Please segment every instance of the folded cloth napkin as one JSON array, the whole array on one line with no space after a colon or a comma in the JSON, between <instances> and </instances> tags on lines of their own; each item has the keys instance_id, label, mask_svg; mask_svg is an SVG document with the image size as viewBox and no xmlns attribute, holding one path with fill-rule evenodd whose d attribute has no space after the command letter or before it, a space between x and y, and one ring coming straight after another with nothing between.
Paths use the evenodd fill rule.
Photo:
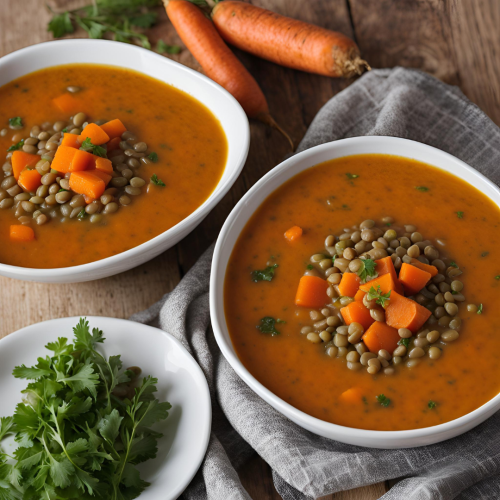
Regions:
<instances>
[{"instance_id":1,"label":"folded cloth napkin","mask_svg":"<svg viewBox=\"0 0 500 500\"><path fill-rule=\"evenodd\" d=\"M159 327L173 335L188 349L203 369L211 391L213 414L212 434L206 457L196 476L182 496L187 499L200 500L250 499L240 482L236 471L254 450L272 467L275 486L285 500L309 499L390 479L403 478L381 498L410 500L431 499L500 499L500 415L496 414L487 421L464 435L432 446L399 450L368 449L344 444L314 435L288 420L256 395L236 374L219 351L210 327L209 306L209 279L213 249L212 245L174 290L147 311L135 315L130 319ZM299 147L299 151L340 138L367 135L397 136L423 142L453 154L474 167L498 184L500 179L500 129L456 88L447 85L420 71L398 68L391 70L373 70L333 98L320 110Z\"/></svg>"}]
</instances>

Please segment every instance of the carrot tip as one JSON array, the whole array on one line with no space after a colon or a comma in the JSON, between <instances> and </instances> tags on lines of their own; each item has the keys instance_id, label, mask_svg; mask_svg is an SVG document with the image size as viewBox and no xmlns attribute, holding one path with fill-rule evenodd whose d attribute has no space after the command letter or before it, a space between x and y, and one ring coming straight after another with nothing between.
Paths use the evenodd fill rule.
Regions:
<instances>
[{"instance_id":1,"label":"carrot tip","mask_svg":"<svg viewBox=\"0 0 500 500\"><path fill-rule=\"evenodd\" d=\"M279 131L287 140L289 142L292 152L295 151L295 146L293 141L289 135L285 132L268 112L258 114L255 118Z\"/></svg>"},{"instance_id":2,"label":"carrot tip","mask_svg":"<svg viewBox=\"0 0 500 500\"><path fill-rule=\"evenodd\" d=\"M345 61L344 66L344 76L347 78L357 75L360 75L364 73L364 71L370 71L371 67L368 62L363 59L357 57L353 60L349 60Z\"/></svg>"}]
</instances>

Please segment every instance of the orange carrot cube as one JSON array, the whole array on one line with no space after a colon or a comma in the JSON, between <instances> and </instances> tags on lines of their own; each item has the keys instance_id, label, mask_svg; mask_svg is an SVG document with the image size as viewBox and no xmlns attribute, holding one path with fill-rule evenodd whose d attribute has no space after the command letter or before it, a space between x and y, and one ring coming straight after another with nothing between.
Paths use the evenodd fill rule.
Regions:
<instances>
[{"instance_id":1,"label":"orange carrot cube","mask_svg":"<svg viewBox=\"0 0 500 500\"><path fill-rule=\"evenodd\" d=\"M68 133L65 132L61 143L62 146L66 146L78 149L80 148L81 144L79 141L79 136L78 134L74 134Z\"/></svg>"},{"instance_id":2,"label":"orange carrot cube","mask_svg":"<svg viewBox=\"0 0 500 500\"><path fill-rule=\"evenodd\" d=\"M378 353L379 350L383 349L387 350L391 354L398 345L400 338L397 329L390 326L383 322L375 321L371 325L365 332L362 339L365 344L372 353Z\"/></svg>"},{"instance_id":3,"label":"orange carrot cube","mask_svg":"<svg viewBox=\"0 0 500 500\"><path fill-rule=\"evenodd\" d=\"M284 237L290 242L292 242L298 240L302 236L303 232L302 228L298 226L293 226L285 232Z\"/></svg>"},{"instance_id":4,"label":"orange carrot cube","mask_svg":"<svg viewBox=\"0 0 500 500\"><path fill-rule=\"evenodd\" d=\"M425 287L432 277L430 273L417 267L407 263L403 263L400 272L399 277L399 281L403 284L405 291L405 295L413 295L419 292L423 288Z\"/></svg>"},{"instance_id":5,"label":"orange carrot cube","mask_svg":"<svg viewBox=\"0 0 500 500\"><path fill-rule=\"evenodd\" d=\"M342 278L338 286L339 288L340 295L350 297L354 297L358 290L360 286L361 280L359 276L355 273L347 273L347 272L342 275Z\"/></svg>"},{"instance_id":6,"label":"orange carrot cube","mask_svg":"<svg viewBox=\"0 0 500 500\"><path fill-rule=\"evenodd\" d=\"M360 323L366 331L369 327L374 321L370 314L370 311L364 306L362 302L355 301L340 309L340 311L345 323L349 325L354 322Z\"/></svg>"},{"instance_id":7,"label":"orange carrot cube","mask_svg":"<svg viewBox=\"0 0 500 500\"><path fill-rule=\"evenodd\" d=\"M114 119L100 126L105 133L112 139L117 138L121 138L121 136L127 129L119 119Z\"/></svg>"},{"instance_id":8,"label":"orange carrot cube","mask_svg":"<svg viewBox=\"0 0 500 500\"><path fill-rule=\"evenodd\" d=\"M306 276L301 277L297 291L295 300L295 304L303 307L318 308L323 306L332 301L331 300L326 293L329 286L326 280L320 278L315 276Z\"/></svg>"},{"instance_id":9,"label":"orange carrot cube","mask_svg":"<svg viewBox=\"0 0 500 500\"><path fill-rule=\"evenodd\" d=\"M30 241L35 239L35 235L33 230L31 227L24 225L10 225L10 237L11 241L24 242Z\"/></svg>"},{"instance_id":10,"label":"orange carrot cube","mask_svg":"<svg viewBox=\"0 0 500 500\"><path fill-rule=\"evenodd\" d=\"M28 167L34 167L41 159L39 155L30 154L20 150L15 150L12 155L11 160L14 179L18 180L20 175L22 171Z\"/></svg>"},{"instance_id":11,"label":"orange carrot cube","mask_svg":"<svg viewBox=\"0 0 500 500\"><path fill-rule=\"evenodd\" d=\"M416 302L393 291L392 290L388 307L386 309L386 323L396 329L403 328L408 328L414 333L418 331L431 315L431 311Z\"/></svg>"},{"instance_id":12,"label":"orange carrot cube","mask_svg":"<svg viewBox=\"0 0 500 500\"><path fill-rule=\"evenodd\" d=\"M82 171L78 171L71 174L69 182L70 187L74 192L88 196L95 199L100 198L105 189L105 184L102 179L90 172Z\"/></svg>"},{"instance_id":13,"label":"orange carrot cube","mask_svg":"<svg viewBox=\"0 0 500 500\"><path fill-rule=\"evenodd\" d=\"M105 143L109 141L110 139L109 135L98 125L94 123L89 123L83 130L79 137L80 142L83 143L85 139L89 138L93 145L100 145Z\"/></svg>"},{"instance_id":14,"label":"orange carrot cube","mask_svg":"<svg viewBox=\"0 0 500 500\"><path fill-rule=\"evenodd\" d=\"M26 169L21 172L18 180L18 184L27 192L34 192L41 184L41 176L36 169L30 170Z\"/></svg>"}]
</instances>

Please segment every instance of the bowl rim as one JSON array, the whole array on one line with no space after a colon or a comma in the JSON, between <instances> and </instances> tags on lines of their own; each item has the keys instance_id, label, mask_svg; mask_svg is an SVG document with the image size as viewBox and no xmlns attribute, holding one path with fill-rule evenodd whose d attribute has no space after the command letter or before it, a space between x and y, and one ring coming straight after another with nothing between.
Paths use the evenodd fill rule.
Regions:
<instances>
[{"instance_id":1,"label":"bowl rim","mask_svg":"<svg viewBox=\"0 0 500 500\"><path fill-rule=\"evenodd\" d=\"M234 108L235 117L234 121L241 121L243 126L241 131L243 146L240 150L231 172L227 179L222 182L222 178L228 166L227 161L220 180L212 192L199 207L175 225L153 238L146 241L126 251L95 261L75 266L52 268L34 268L17 266L6 264L0 262L0 275L5 275L21 279L28 279L32 281L39 279L63 279L108 267L142 254L168 240L173 239L180 234L183 240L182 233L186 226L193 225L193 229L199 224L222 199L232 187L243 170L248 154L250 143L250 128L247 116L238 102L227 90L206 76L188 67L145 48L130 44L109 40L83 39L65 39L48 41L25 47L10 53L0 58L0 72L3 65L30 52L44 51L49 50L54 45L70 47L76 45L92 45L92 50L104 50L108 47L115 47L121 50L145 54L158 60L158 64L171 66L185 73L188 78L198 79L204 85L212 88L217 92L221 93ZM95 64L127 69L141 73L139 69L110 63L97 63ZM159 77L152 77L189 95L199 102L199 100L175 84L163 82ZM55 64L25 73L24 76L39 70L59 66ZM209 110L214 116L218 119L214 112ZM61 63L63 65L72 63Z\"/></svg>"},{"instance_id":2,"label":"bowl rim","mask_svg":"<svg viewBox=\"0 0 500 500\"><path fill-rule=\"evenodd\" d=\"M488 194L482 193L500 207L500 188L485 176L456 157L435 147L409 139L387 136L362 136L333 141L315 146L301 152L283 161L253 185L235 206L226 220L219 234L214 251L210 281L210 312L215 339L225 358L243 381L261 397L288 418L310 431L322 436L327 434L347 435L355 439L365 439L371 442L386 442L394 447L395 442L404 440L405 446L396 447L415 446L408 441L423 438L427 438L457 430L467 425L496 407L500 407L500 392L481 406L462 416L447 422L433 426L415 429L390 431L362 429L331 423L312 416L286 402L267 388L252 375L239 359L232 345L225 319L223 295L226 267L221 262L221 251L228 236L237 230L232 226L241 215L244 219L243 228L238 231L237 239L250 218L258 207L251 211L248 216L244 215L248 210L246 203L272 179L283 177L279 185L266 194L258 206L283 184L296 175L326 160L301 168L288 177L285 173L299 163L306 163L308 159L323 152L334 151L348 144L352 146L377 144L384 144L389 147L396 144L407 146L408 156L400 154L391 155L402 157L413 158L412 154L418 155L418 151L428 151L436 156L452 162L465 169L480 182L490 187L498 196L498 200L493 200ZM333 159L364 154L385 154L360 152L331 158ZM384 447L371 444L367 447ZM436 164L431 164L436 168L442 168ZM416 161L426 162L415 157ZM438 442L449 437L433 441Z\"/></svg>"}]
</instances>

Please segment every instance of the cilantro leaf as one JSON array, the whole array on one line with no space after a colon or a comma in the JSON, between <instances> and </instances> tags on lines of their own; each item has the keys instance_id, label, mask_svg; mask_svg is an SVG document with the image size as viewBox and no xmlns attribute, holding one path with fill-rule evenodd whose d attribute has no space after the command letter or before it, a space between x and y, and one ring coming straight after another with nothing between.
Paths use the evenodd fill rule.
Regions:
<instances>
[{"instance_id":1,"label":"cilantro leaf","mask_svg":"<svg viewBox=\"0 0 500 500\"><path fill-rule=\"evenodd\" d=\"M119 433L119 429L122 421L124 417L121 417L117 409L114 409L109 415L103 418L100 422L98 426L99 431L101 435L112 447Z\"/></svg>"},{"instance_id":2,"label":"cilantro leaf","mask_svg":"<svg viewBox=\"0 0 500 500\"><path fill-rule=\"evenodd\" d=\"M43 377L52 375L53 373L52 371L35 367L26 367L24 364L14 368L13 373L14 377L18 378L27 379L31 379L35 380Z\"/></svg>"},{"instance_id":3,"label":"cilantro leaf","mask_svg":"<svg viewBox=\"0 0 500 500\"><path fill-rule=\"evenodd\" d=\"M151 177L151 182L155 185L163 187L167 186L166 185L162 180L157 177L157 174L153 174Z\"/></svg>"},{"instance_id":4,"label":"cilantro leaf","mask_svg":"<svg viewBox=\"0 0 500 500\"><path fill-rule=\"evenodd\" d=\"M7 435L13 433L15 429L13 417L0 417L0 441Z\"/></svg>"},{"instance_id":5,"label":"cilantro leaf","mask_svg":"<svg viewBox=\"0 0 500 500\"><path fill-rule=\"evenodd\" d=\"M24 139L21 139L18 143L11 145L7 150L7 152L15 151L20 149L23 147L24 143Z\"/></svg>"},{"instance_id":6,"label":"cilantro leaf","mask_svg":"<svg viewBox=\"0 0 500 500\"><path fill-rule=\"evenodd\" d=\"M105 148L101 146L95 145L94 145L89 137L88 137L81 143L81 147L78 149L85 151L90 152L95 155L100 157L107 158L107 152Z\"/></svg>"},{"instance_id":7,"label":"cilantro leaf","mask_svg":"<svg viewBox=\"0 0 500 500\"><path fill-rule=\"evenodd\" d=\"M97 395L96 385L97 387L99 376L96 372L95 374L92 365L88 364L83 366L71 376L65 377L58 373L57 380L58 382L62 382L68 385L73 392L79 392L87 389L96 400Z\"/></svg>"},{"instance_id":8,"label":"cilantro leaf","mask_svg":"<svg viewBox=\"0 0 500 500\"><path fill-rule=\"evenodd\" d=\"M177 54L181 52L181 47L177 45L170 45L166 44L163 40L160 39L157 44L156 48L157 52L161 53L162 54L166 53L169 54Z\"/></svg>"},{"instance_id":9,"label":"cilantro leaf","mask_svg":"<svg viewBox=\"0 0 500 500\"><path fill-rule=\"evenodd\" d=\"M375 300L376 304L378 304L385 308L386 307L386 303L390 301L391 290L386 294L382 294L380 285L378 285L377 290L372 286L370 289L368 293L368 299L371 300Z\"/></svg>"},{"instance_id":10,"label":"cilantro leaf","mask_svg":"<svg viewBox=\"0 0 500 500\"><path fill-rule=\"evenodd\" d=\"M74 32L74 28L70 17L69 12L65 12L54 16L51 20L48 25L48 31L52 31L54 38L59 38L63 36Z\"/></svg>"},{"instance_id":11,"label":"cilantro leaf","mask_svg":"<svg viewBox=\"0 0 500 500\"><path fill-rule=\"evenodd\" d=\"M70 461L65 457L59 461L55 459L52 455L49 455L50 463L49 465L50 469L50 475L56 487L67 488L71 483L71 476L74 472L74 468Z\"/></svg>"},{"instance_id":12,"label":"cilantro leaf","mask_svg":"<svg viewBox=\"0 0 500 500\"><path fill-rule=\"evenodd\" d=\"M157 153L153 152L151 152L148 156L148 157L153 163L157 163L158 161L158 157Z\"/></svg>"},{"instance_id":13,"label":"cilantro leaf","mask_svg":"<svg viewBox=\"0 0 500 500\"><path fill-rule=\"evenodd\" d=\"M273 336L281 334L280 333L274 326L278 323L286 323L278 318L277 320L272 317L265 317L260 320L260 324L256 327L259 330L263 333L269 333Z\"/></svg>"},{"instance_id":14,"label":"cilantro leaf","mask_svg":"<svg viewBox=\"0 0 500 500\"><path fill-rule=\"evenodd\" d=\"M94 328L91 335L89 327L89 322L84 318L80 318L79 322L73 329L76 341L75 344L75 350L83 350L87 349L91 350L95 349L96 343L103 343L105 339L103 337L103 332L99 330Z\"/></svg>"},{"instance_id":15,"label":"cilantro leaf","mask_svg":"<svg viewBox=\"0 0 500 500\"><path fill-rule=\"evenodd\" d=\"M384 407L388 407L391 403L391 400L384 395L385 394L381 394L377 396L376 397L377 401Z\"/></svg>"},{"instance_id":16,"label":"cilantro leaf","mask_svg":"<svg viewBox=\"0 0 500 500\"><path fill-rule=\"evenodd\" d=\"M19 116L11 118L8 121L10 127L13 128L22 128L23 126L22 118Z\"/></svg>"},{"instance_id":17,"label":"cilantro leaf","mask_svg":"<svg viewBox=\"0 0 500 500\"><path fill-rule=\"evenodd\" d=\"M371 259L361 259L361 265L357 272L358 275L361 279L362 283L365 283L368 277L376 277L378 274L375 269L377 264Z\"/></svg>"},{"instance_id":18,"label":"cilantro leaf","mask_svg":"<svg viewBox=\"0 0 500 500\"><path fill-rule=\"evenodd\" d=\"M265 269L261 270L256 270L252 271L252 281L256 282L263 281L272 281L272 280L274 276L275 270L278 266L278 264L274 264L274 265L266 267Z\"/></svg>"}]
</instances>

